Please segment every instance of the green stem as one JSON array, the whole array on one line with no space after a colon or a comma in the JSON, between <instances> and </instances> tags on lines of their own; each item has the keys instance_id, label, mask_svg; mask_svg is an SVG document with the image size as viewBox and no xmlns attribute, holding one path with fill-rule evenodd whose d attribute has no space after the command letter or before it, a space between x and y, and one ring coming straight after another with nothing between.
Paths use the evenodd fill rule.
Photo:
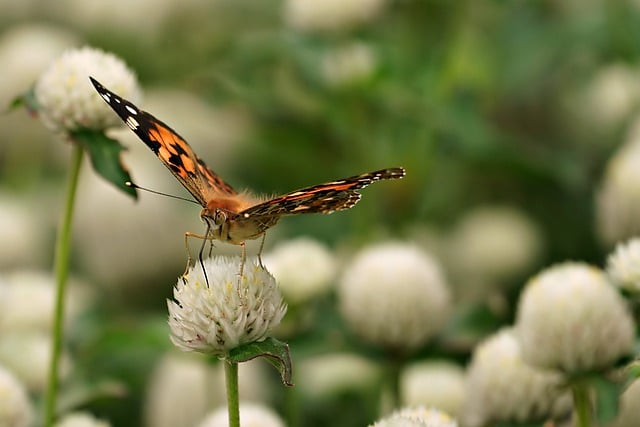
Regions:
<instances>
[{"instance_id":1,"label":"green stem","mask_svg":"<svg viewBox=\"0 0 640 427\"><path fill-rule=\"evenodd\" d=\"M577 422L576 427L590 427L591 425L589 390L588 386L577 381L572 387L573 401L575 414Z\"/></svg>"},{"instance_id":2,"label":"green stem","mask_svg":"<svg viewBox=\"0 0 640 427\"><path fill-rule=\"evenodd\" d=\"M229 423L229 427L240 427L239 400L238 375L238 364L224 359L227 397Z\"/></svg>"},{"instance_id":3,"label":"green stem","mask_svg":"<svg viewBox=\"0 0 640 427\"><path fill-rule=\"evenodd\" d=\"M74 206L79 174L82 162L83 150L79 144L74 144L73 154L66 196L66 201L56 240L54 265L56 286L56 292L52 336L52 345L45 402L44 421L44 427L52 427L55 417L59 376L58 372L63 336L64 306L65 292L69 269L71 230Z\"/></svg>"},{"instance_id":4,"label":"green stem","mask_svg":"<svg viewBox=\"0 0 640 427\"><path fill-rule=\"evenodd\" d=\"M386 390L388 400L384 400L380 409L380 416L384 416L390 413L395 409L399 408L402 403L402 400L400 384L400 377L404 364L405 356L398 352L390 352L388 355L384 389Z\"/></svg>"}]
</instances>

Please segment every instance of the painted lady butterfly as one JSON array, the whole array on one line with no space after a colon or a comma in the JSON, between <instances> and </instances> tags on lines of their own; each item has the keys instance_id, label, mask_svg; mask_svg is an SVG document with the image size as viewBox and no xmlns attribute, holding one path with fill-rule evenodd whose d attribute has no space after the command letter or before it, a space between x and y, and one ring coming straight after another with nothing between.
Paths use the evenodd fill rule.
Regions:
<instances>
[{"instance_id":1,"label":"painted lady butterfly","mask_svg":"<svg viewBox=\"0 0 640 427\"><path fill-rule=\"evenodd\" d=\"M91 82L102 97L129 127L158 157L171 172L202 206L201 217L207 226L204 236L189 235L209 240L218 240L244 246L244 241L262 237L269 228L275 225L282 216L307 213L330 213L351 208L360 200L361 195L357 191L377 181L404 178L405 170L400 167L379 170L304 188L267 200L257 198L247 193L238 193L209 168L194 152L187 142L163 122L107 89L94 79L90 77Z\"/></svg>"}]
</instances>

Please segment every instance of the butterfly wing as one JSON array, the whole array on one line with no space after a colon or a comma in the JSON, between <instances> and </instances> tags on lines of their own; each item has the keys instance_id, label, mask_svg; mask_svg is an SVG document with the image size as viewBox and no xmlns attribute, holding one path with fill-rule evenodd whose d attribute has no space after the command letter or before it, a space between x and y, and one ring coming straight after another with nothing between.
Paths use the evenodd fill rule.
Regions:
<instances>
[{"instance_id":1,"label":"butterfly wing","mask_svg":"<svg viewBox=\"0 0 640 427\"><path fill-rule=\"evenodd\" d=\"M209 168L194 152L187 142L167 125L150 114L138 108L133 104L110 91L90 76L92 83L100 95L127 125L158 157L161 161L202 206L206 206L208 201L216 197L237 195L236 191Z\"/></svg>"},{"instance_id":2,"label":"butterfly wing","mask_svg":"<svg viewBox=\"0 0 640 427\"><path fill-rule=\"evenodd\" d=\"M354 206L360 199L361 195L357 190L362 189L375 182L390 179L399 179L405 176L405 170L400 167L375 171L301 189L286 194L250 207L235 215L231 220L241 223L245 221L258 221L268 224L272 223L267 218L274 218L276 222L279 216L309 213L321 213L328 214L335 211L348 209Z\"/></svg>"}]
</instances>

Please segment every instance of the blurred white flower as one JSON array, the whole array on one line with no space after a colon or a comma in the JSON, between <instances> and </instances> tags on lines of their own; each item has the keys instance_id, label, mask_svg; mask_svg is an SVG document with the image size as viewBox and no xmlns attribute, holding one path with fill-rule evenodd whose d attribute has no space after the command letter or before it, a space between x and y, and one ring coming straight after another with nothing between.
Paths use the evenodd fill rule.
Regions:
<instances>
[{"instance_id":1,"label":"blurred white flower","mask_svg":"<svg viewBox=\"0 0 640 427\"><path fill-rule=\"evenodd\" d=\"M43 392L46 388L48 379L49 363L51 355L51 339L49 334L32 331L22 331L18 332L1 332L0 337L0 364L11 370L25 385L30 391L38 393ZM62 348L58 373L60 380L67 378L72 368L72 360L67 350Z\"/></svg>"},{"instance_id":2,"label":"blurred white flower","mask_svg":"<svg viewBox=\"0 0 640 427\"><path fill-rule=\"evenodd\" d=\"M288 25L295 29L305 31L333 31L349 29L373 20L382 12L388 0L325 0L321 1L313 0L286 0L284 13L285 19Z\"/></svg>"},{"instance_id":3,"label":"blurred white flower","mask_svg":"<svg viewBox=\"0 0 640 427\"><path fill-rule=\"evenodd\" d=\"M370 389L376 385L381 373L376 364L356 354L340 353L335 353L311 357L303 360L296 366L295 381L302 390L310 396L319 398L333 396L345 391Z\"/></svg>"},{"instance_id":4,"label":"blurred white flower","mask_svg":"<svg viewBox=\"0 0 640 427\"><path fill-rule=\"evenodd\" d=\"M232 349L246 343L260 341L266 338L271 329L278 325L287 310L273 276L253 260L247 260L242 277L238 277L240 266L240 257L216 257L203 260L207 276L206 280L201 264L197 261L185 275L179 278L174 290L174 300L168 300L170 337L174 345L184 351L195 351L222 356Z\"/></svg>"},{"instance_id":5,"label":"blurred white flower","mask_svg":"<svg viewBox=\"0 0 640 427\"><path fill-rule=\"evenodd\" d=\"M640 382L637 378L624 392L621 397L620 404L620 408L617 418L607 427L637 427L638 421L640 418Z\"/></svg>"},{"instance_id":6,"label":"blurred white flower","mask_svg":"<svg viewBox=\"0 0 640 427\"><path fill-rule=\"evenodd\" d=\"M459 366L453 363L444 361L426 361L412 364L406 367L401 374L400 387L404 406L421 406L437 408L455 417L459 415L466 396L465 371Z\"/></svg>"},{"instance_id":7,"label":"blurred white flower","mask_svg":"<svg viewBox=\"0 0 640 427\"><path fill-rule=\"evenodd\" d=\"M468 212L457 224L450 237L448 263L451 269L461 279L460 283L472 283L481 287L493 286L522 272L533 264L540 254L542 247L541 235L535 223L523 212L515 208L503 206L483 206ZM459 290L466 295L472 292L481 292L476 285L472 290L465 289Z\"/></svg>"},{"instance_id":8,"label":"blurred white flower","mask_svg":"<svg viewBox=\"0 0 640 427\"><path fill-rule=\"evenodd\" d=\"M11 26L0 37L0 63L2 67L3 77L0 81L0 107L3 111L12 99L29 89L38 77L54 59L67 49L77 44L77 37L65 29L51 25L34 23Z\"/></svg>"},{"instance_id":9,"label":"blurred white flower","mask_svg":"<svg viewBox=\"0 0 640 427\"><path fill-rule=\"evenodd\" d=\"M35 94L39 107L38 113L44 124L53 131L71 131L83 128L99 130L122 124L121 120L108 106L93 88L88 77L93 76L107 87L125 98L135 102L140 98L140 91L135 76L122 60L111 54L96 48L85 47L66 51L46 69L35 84Z\"/></svg>"},{"instance_id":10,"label":"blurred white flower","mask_svg":"<svg viewBox=\"0 0 640 427\"><path fill-rule=\"evenodd\" d=\"M34 420L34 413L32 405L25 389L19 381L4 367L0 365L0 425L4 427L32 427Z\"/></svg>"},{"instance_id":11,"label":"blurred white flower","mask_svg":"<svg viewBox=\"0 0 640 427\"><path fill-rule=\"evenodd\" d=\"M107 421L98 419L91 414L86 412L74 412L64 415L55 425L55 427L109 427L112 425Z\"/></svg>"},{"instance_id":12,"label":"blurred white flower","mask_svg":"<svg viewBox=\"0 0 640 427\"><path fill-rule=\"evenodd\" d=\"M170 352L162 358L154 369L149 381L145 403L145 426L153 427L193 426L205 416L211 407L223 406L226 402L224 368L222 363L212 364L199 354ZM266 401L269 396L268 379L265 364L256 359L246 363L239 364L239 392L241 401Z\"/></svg>"},{"instance_id":13,"label":"blurred white flower","mask_svg":"<svg viewBox=\"0 0 640 427\"><path fill-rule=\"evenodd\" d=\"M522 359L521 351L513 329L509 328L502 330L486 339L474 350L467 374L467 397L461 418L464 426L471 427L480 427L494 423L538 421L569 412L571 400L567 392L562 392L563 377L559 373L537 369L529 365Z\"/></svg>"},{"instance_id":14,"label":"blurred white flower","mask_svg":"<svg viewBox=\"0 0 640 427\"><path fill-rule=\"evenodd\" d=\"M346 269L340 280L338 292L339 308L347 323L354 331L368 341L385 346L402 349L412 349L424 344L437 333L447 320L450 310L450 293L439 264L431 256L409 243L384 243L366 248L360 252Z\"/></svg>"},{"instance_id":15,"label":"blurred white flower","mask_svg":"<svg viewBox=\"0 0 640 427\"><path fill-rule=\"evenodd\" d=\"M285 423L275 411L263 405L240 402L240 422L243 427L284 427ZM228 411L226 406L214 411L201 422L197 427L228 427Z\"/></svg>"},{"instance_id":16,"label":"blurred white flower","mask_svg":"<svg viewBox=\"0 0 640 427\"><path fill-rule=\"evenodd\" d=\"M324 55L321 66L323 76L326 83L331 87L341 87L350 86L365 81L371 76L375 69L376 65L376 57L373 51L369 45L361 42L352 42L335 48Z\"/></svg>"},{"instance_id":17,"label":"blurred white flower","mask_svg":"<svg viewBox=\"0 0 640 427\"><path fill-rule=\"evenodd\" d=\"M38 265L45 258L46 236L45 229L41 223L32 204L0 192L0 240L2 244L0 248L0 271L7 271L12 268Z\"/></svg>"},{"instance_id":18,"label":"blurred white flower","mask_svg":"<svg viewBox=\"0 0 640 427\"><path fill-rule=\"evenodd\" d=\"M602 241L608 245L613 245L617 242L632 237L640 232L640 117L633 125L625 142L609 160L604 173L596 199L596 228Z\"/></svg>"},{"instance_id":19,"label":"blurred white flower","mask_svg":"<svg viewBox=\"0 0 640 427\"><path fill-rule=\"evenodd\" d=\"M548 268L529 280L520 298L517 314L516 326L523 359L535 366L563 371L569 373L586 372L597 369L608 368L620 358L631 353L634 344L635 326L625 301L600 269L583 263L567 262Z\"/></svg>"},{"instance_id":20,"label":"blurred white flower","mask_svg":"<svg viewBox=\"0 0 640 427\"><path fill-rule=\"evenodd\" d=\"M419 406L417 407L406 407L395 412L389 416L378 421L369 427L458 427L457 421L446 413L436 409L428 409Z\"/></svg>"},{"instance_id":21,"label":"blurred white flower","mask_svg":"<svg viewBox=\"0 0 640 427\"><path fill-rule=\"evenodd\" d=\"M610 254L607 260L607 272L613 283L621 288L637 294L640 293L640 238L636 237L626 242L617 245L613 253Z\"/></svg>"},{"instance_id":22,"label":"blurred white flower","mask_svg":"<svg viewBox=\"0 0 640 427\"><path fill-rule=\"evenodd\" d=\"M582 91L580 97L575 106L581 110L582 123L586 124L591 128L595 129L599 127L607 129L620 125L640 105L640 82L638 78L640 74L640 70L623 64L613 64L603 68L594 77L589 87Z\"/></svg>"},{"instance_id":23,"label":"blurred white flower","mask_svg":"<svg viewBox=\"0 0 640 427\"><path fill-rule=\"evenodd\" d=\"M23 331L48 333L51 329L55 300L54 278L51 273L34 271L17 271L13 273L0 275L0 324L0 341L2 341L5 332L19 332ZM85 285L73 278L69 281L65 307L65 320L68 324L82 311L87 308L90 301L90 297Z\"/></svg>"},{"instance_id":24,"label":"blurred white flower","mask_svg":"<svg viewBox=\"0 0 640 427\"><path fill-rule=\"evenodd\" d=\"M332 284L337 272L337 261L327 246L313 239L306 237L302 237L281 243L263 256L264 264L275 277L286 301L292 304L300 304L327 291Z\"/></svg>"}]
</instances>

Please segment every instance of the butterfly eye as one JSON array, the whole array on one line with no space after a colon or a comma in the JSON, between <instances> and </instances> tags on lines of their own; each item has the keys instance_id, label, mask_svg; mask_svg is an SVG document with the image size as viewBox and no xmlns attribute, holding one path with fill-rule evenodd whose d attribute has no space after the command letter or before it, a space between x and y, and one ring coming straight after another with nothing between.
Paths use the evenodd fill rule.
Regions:
<instances>
[{"instance_id":1,"label":"butterfly eye","mask_svg":"<svg viewBox=\"0 0 640 427\"><path fill-rule=\"evenodd\" d=\"M216 209L215 214L214 212L213 220L215 225L220 226L224 223L225 223L227 219L227 213L220 209Z\"/></svg>"}]
</instances>

